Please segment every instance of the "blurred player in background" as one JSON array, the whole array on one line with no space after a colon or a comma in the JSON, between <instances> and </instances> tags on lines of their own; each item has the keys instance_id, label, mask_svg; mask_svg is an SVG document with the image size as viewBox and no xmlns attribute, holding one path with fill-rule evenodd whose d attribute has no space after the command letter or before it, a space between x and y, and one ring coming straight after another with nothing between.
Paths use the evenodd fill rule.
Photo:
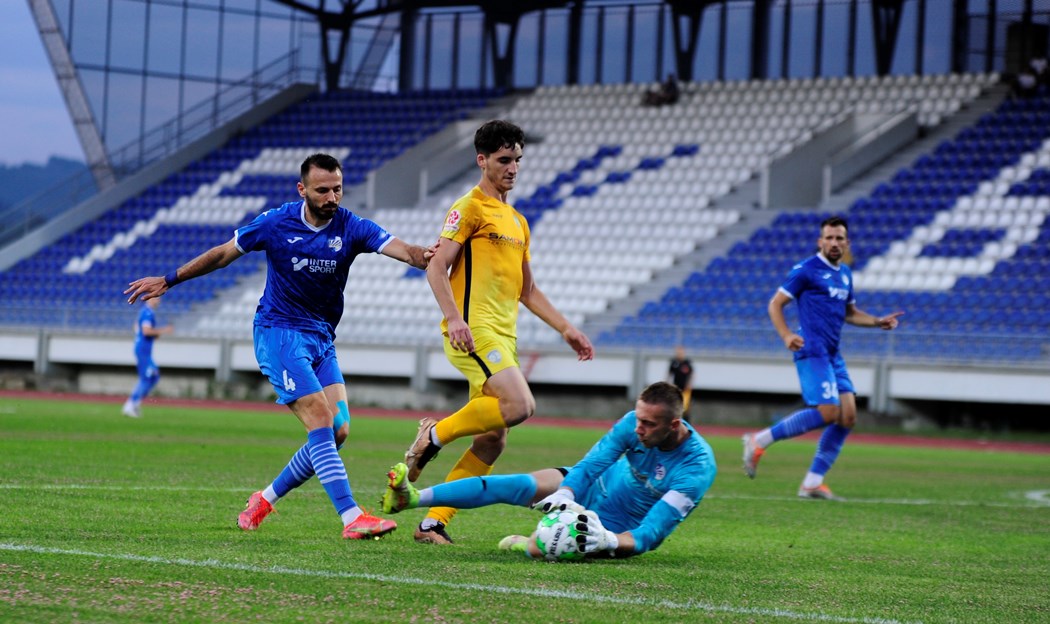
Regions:
<instances>
[{"instance_id":1,"label":"blurred player in background","mask_svg":"<svg viewBox=\"0 0 1050 624\"><path fill-rule=\"evenodd\" d=\"M387 514L418 507L443 506L474 508L500 503L532 507L545 513L554 510L595 511L604 530L594 531L585 551L587 555L632 556L656 549L699 503L714 480L717 469L713 450L698 432L682 419L682 393L668 382L654 382L640 393L634 409L623 416L572 469L550 468L528 474L480 476L453 481L418 490L407 481L405 464L395 465L388 475L388 485L381 502ZM542 556L533 537L509 536L500 542L501 548L522 551L532 557Z\"/></svg>"},{"instance_id":2,"label":"blurred player in background","mask_svg":"<svg viewBox=\"0 0 1050 624\"><path fill-rule=\"evenodd\" d=\"M817 254L795 265L768 305L768 314L785 347L793 353L806 408L788 416L769 428L743 436L743 461L745 473L754 479L759 460L770 445L777 441L798 436L814 429L825 427L810 468L798 490L798 497L841 501L824 482L824 477L837 458L846 438L855 424L856 404L854 388L839 348L843 323L892 331L898 326L899 311L878 318L859 309L856 304L851 269L843 260L849 257L848 224L842 217L830 217L821 223ZM797 332L790 330L785 319L784 307L793 300L797 302L800 327Z\"/></svg>"},{"instance_id":3,"label":"blurred player in background","mask_svg":"<svg viewBox=\"0 0 1050 624\"><path fill-rule=\"evenodd\" d=\"M156 385L159 380L159 370L152 357L153 343L157 337L172 334L174 329L172 325L157 326L156 311L160 303L160 299L150 299L142 305L138 318L135 324L135 334L134 351L136 359L139 379L137 384L123 406L122 412L125 416L136 418L141 417L141 403Z\"/></svg>"},{"instance_id":4,"label":"blurred player in background","mask_svg":"<svg viewBox=\"0 0 1050 624\"><path fill-rule=\"evenodd\" d=\"M684 346L680 345L676 347L674 356L670 361L667 380L674 385L682 392L683 398L683 417L686 422L690 422L690 416L689 411L691 400L693 375L694 371L692 363L686 356Z\"/></svg>"},{"instance_id":5,"label":"blurred player in background","mask_svg":"<svg viewBox=\"0 0 1050 624\"><path fill-rule=\"evenodd\" d=\"M375 223L359 217L339 205L343 192L342 166L337 159L326 154L315 154L303 161L297 190L303 199L263 213L237 231L229 242L212 248L166 276L139 278L125 291L131 304L139 297L148 301L160 296L179 283L221 269L250 251L264 251L267 261L267 281L254 320L254 342L257 361L278 395L277 403L286 404L307 429L307 440L269 487L250 496L246 510L237 518L240 528L253 531L273 509L275 501L316 474L344 523L343 538L356 539L379 536L396 529L396 523L363 512L354 500L343 461L336 451L348 435L349 423L346 388L333 343L336 328L344 310L344 292L351 263L360 253L380 253L424 270L430 250L398 240Z\"/></svg>"},{"instance_id":6,"label":"blurred player in background","mask_svg":"<svg viewBox=\"0 0 1050 624\"><path fill-rule=\"evenodd\" d=\"M455 202L447 214L434 255L427 268L427 278L444 317L441 326L446 357L469 381L469 401L462 409L440 420L429 418L421 419L416 438L405 455L409 481L415 481L424 467L444 445L464 436L474 436L473 442L450 471L448 480L489 474L505 445L507 428L520 424L533 414L536 402L518 363L516 330L519 302L560 333L581 361L593 359L591 341L554 307L533 280L529 262L529 227L525 218L506 202L516 181L524 144L524 133L518 126L496 119L481 126L475 133L476 163L481 170L480 183ZM420 543L449 544L453 542L445 529L456 511L451 507L433 508L414 533Z\"/></svg>"}]
</instances>

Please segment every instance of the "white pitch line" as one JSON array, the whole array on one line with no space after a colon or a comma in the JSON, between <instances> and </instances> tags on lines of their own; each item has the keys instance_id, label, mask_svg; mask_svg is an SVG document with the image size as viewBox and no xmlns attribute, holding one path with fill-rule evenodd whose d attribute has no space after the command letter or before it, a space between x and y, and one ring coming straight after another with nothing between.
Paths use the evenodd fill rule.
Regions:
<instances>
[{"instance_id":1,"label":"white pitch line","mask_svg":"<svg viewBox=\"0 0 1050 624\"><path fill-rule=\"evenodd\" d=\"M877 505L933 506L1017 508L1029 509L1042 508L1050 508L1050 490L1039 490L1022 494L1027 501L1005 502L921 499L883 499L849 498L846 503ZM149 486L86 484L9 484L0 483L0 490L37 490L60 491L65 490L134 491L195 492L240 493L250 492L250 487L234 488L175 486ZM704 497L710 500L748 500L811 503L816 502L789 496L770 496L735 494L709 494Z\"/></svg>"},{"instance_id":2,"label":"white pitch line","mask_svg":"<svg viewBox=\"0 0 1050 624\"><path fill-rule=\"evenodd\" d=\"M609 604L646 606L694 611L765 617L778 617L809 622L826 622L846 624L922 624L878 617L848 617L819 613L811 613L781 609L756 608L714 604L696 600L678 601L655 598L615 596L558 590L519 588L471 583L459 583L441 580L355 572L339 572L275 566L265 567L239 563L222 562L214 559L198 560L178 558L168 559L161 557L126 554L112 554L0 542L0 551L25 552L38 554L76 556L154 564L321 578L363 580L407 585L413 585L498 594L505 594Z\"/></svg>"},{"instance_id":3,"label":"white pitch line","mask_svg":"<svg viewBox=\"0 0 1050 624\"><path fill-rule=\"evenodd\" d=\"M179 486L143 486L121 485L73 484L8 484L0 483L0 490L53 490L57 491L68 490L126 491L153 491L176 492L238 492L242 493L251 491L251 487L238 488L197 487Z\"/></svg>"},{"instance_id":4,"label":"white pitch line","mask_svg":"<svg viewBox=\"0 0 1050 624\"><path fill-rule=\"evenodd\" d=\"M976 507L1017 508L1032 509L1050 507L1050 501L1042 502L1031 497L1029 502L1019 502L1015 503L1005 502L921 499L869 499L851 497L844 501L829 504L867 504L876 505L941 506ZM705 495L704 499L746 500L810 503L820 502L797 497L724 494Z\"/></svg>"}]
</instances>

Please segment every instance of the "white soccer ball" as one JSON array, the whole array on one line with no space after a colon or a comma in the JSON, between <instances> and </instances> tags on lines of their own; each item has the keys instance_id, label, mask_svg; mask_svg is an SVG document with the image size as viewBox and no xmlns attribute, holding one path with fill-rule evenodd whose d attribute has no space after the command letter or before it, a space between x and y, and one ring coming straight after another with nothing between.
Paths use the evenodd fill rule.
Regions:
<instances>
[{"instance_id":1,"label":"white soccer ball","mask_svg":"<svg viewBox=\"0 0 1050 624\"><path fill-rule=\"evenodd\" d=\"M536 545L544 554L544 558L549 561L573 561L583 559L585 555L578 550L577 539L579 533L577 526L580 522L580 513L568 511L552 511L544 516L538 523L536 531Z\"/></svg>"}]
</instances>

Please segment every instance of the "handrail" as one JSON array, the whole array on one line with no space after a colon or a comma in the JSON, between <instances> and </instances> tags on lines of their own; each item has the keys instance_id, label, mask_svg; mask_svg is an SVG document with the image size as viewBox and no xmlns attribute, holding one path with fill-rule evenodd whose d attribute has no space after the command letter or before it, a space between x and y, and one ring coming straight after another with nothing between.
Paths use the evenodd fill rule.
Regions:
<instances>
[{"instance_id":1,"label":"handrail","mask_svg":"<svg viewBox=\"0 0 1050 624\"><path fill-rule=\"evenodd\" d=\"M136 139L110 153L112 168L118 179L124 178L218 128L223 124L255 106L268 96L294 83L306 71L312 71L315 84L319 79L318 71L303 67L299 62L299 50L294 50L269 63L247 77L231 83L212 98L204 100L190 107ZM0 247L96 194L98 189L91 172L87 169L67 176L45 190L36 193L0 211ZM245 88L250 89L250 94L244 94ZM266 74L277 70L271 77Z\"/></svg>"},{"instance_id":2,"label":"handrail","mask_svg":"<svg viewBox=\"0 0 1050 624\"><path fill-rule=\"evenodd\" d=\"M81 202L97 193L97 185L90 169L84 168L58 180L47 188L37 192L0 211L0 247L32 230L35 226L50 220Z\"/></svg>"},{"instance_id":3,"label":"handrail","mask_svg":"<svg viewBox=\"0 0 1050 624\"><path fill-rule=\"evenodd\" d=\"M110 157L114 170L120 178L139 169L144 166L173 152L184 145L212 131L231 119L258 104L267 93L271 94L294 83L304 69L299 62L299 50L292 50L287 54L276 59L247 77L230 83L213 97L197 103L127 144L112 151ZM272 78L264 79L264 74L274 69L278 71ZM246 87L251 90L248 98L243 92ZM318 81L320 76L314 75L314 82Z\"/></svg>"},{"instance_id":4,"label":"handrail","mask_svg":"<svg viewBox=\"0 0 1050 624\"><path fill-rule=\"evenodd\" d=\"M837 189L860 174L865 167L869 167L889 155L891 151L900 147L917 136L918 130L916 111L903 108L892 114L842 147L828 155L821 168L821 201L826 202ZM835 176L842 178L836 181Z\"/></svg>"},{"instance_id":5,"label":"handrail","mask_svg":"<svg viewBox=\"0 0 1050 624\"><path fill-rule=\"evenodd\" d=\"M907 108L903 108L893 113L890 117L881 121L873 127L855 138L850 142L828 156L825 162L825 166L833 166L841 163L857 152L887 132L890 126L895 126L914 113Z\"/></svg>"}]
</instances>

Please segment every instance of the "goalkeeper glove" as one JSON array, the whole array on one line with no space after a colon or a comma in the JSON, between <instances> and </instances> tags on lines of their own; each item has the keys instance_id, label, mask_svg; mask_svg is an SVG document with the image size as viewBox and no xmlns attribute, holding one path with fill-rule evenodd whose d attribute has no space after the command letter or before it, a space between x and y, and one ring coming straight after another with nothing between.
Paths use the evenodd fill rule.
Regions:
<instances>
[{"instance_id":1,"label":"goalkeeper glove","mask_svg":"<svg viewBox=\"0 0 1050 624\"><path fill-rule=\"evenodd\" d=\"M557 491L532 505L531 508L539 510L544 513L548 513L554 511L566 511L583 512L584 508L575 502L573 490L566 488L559 488Z\"/></svg>"},{"instance_id":2,"label":"goalkeeper glove","mask_svg":"<svg viewBox=\"0 0 1050 624\"><path fill-rule=\"evenodd\" d=\"M613 555L618 545L618 538L615 533L606 529L601 523L596 513L587 509L579 518L586 523L586 527L578 527L579 535L577 536L578 548L584 554L593 554L605 552Z\"/></svg>"}]
</instances>

